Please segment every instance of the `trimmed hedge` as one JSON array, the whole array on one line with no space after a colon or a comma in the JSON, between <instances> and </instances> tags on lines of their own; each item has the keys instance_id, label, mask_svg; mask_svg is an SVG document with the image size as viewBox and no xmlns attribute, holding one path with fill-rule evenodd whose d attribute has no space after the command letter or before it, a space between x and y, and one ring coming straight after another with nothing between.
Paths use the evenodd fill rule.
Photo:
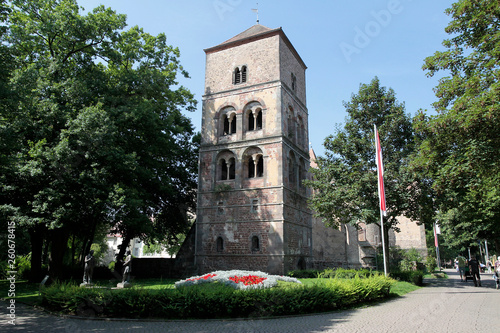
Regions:
<instances>
[{"instance_id":1,"label":"trimmed hedge","mask_svg":"<svg viewBox=\"0 0 500 333\"><path fill-rule=\"evenodd\" d=\"M365 278L356 278L348 280L338 279L329 279L319 280L314 286L290 285L268 289L244 290L236 290L216 283L208 286L194 286L175 289L163 289L157 290L136 288L113 290L101 288L83 288L67 284L55 284L42 290L42 305L50 310L83 316L180 319L199 318L246 318L314 313L346 308L362 302L367 302L388 297L391 285L396 281L381 275Z\"/></svg>"},{"instance_id":2,"label":"trimmed hedge","mask_svg":"<svg viewBox=\"0 0 500 333\"><path fill-rule=\"evenodd\" d=\"M400 281L410 282L411 283L418 286L422 286L423 284L423 280L424 274L422 271L418 270L412 270L408 271L391 271L389 275L394 279Z\"/></svg>"}]
</instances>

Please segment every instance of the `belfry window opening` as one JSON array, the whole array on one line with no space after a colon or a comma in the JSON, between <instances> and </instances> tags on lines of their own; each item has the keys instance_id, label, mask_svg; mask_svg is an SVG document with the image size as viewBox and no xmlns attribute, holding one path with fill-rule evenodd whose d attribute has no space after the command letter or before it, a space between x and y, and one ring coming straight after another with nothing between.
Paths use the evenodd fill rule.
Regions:
<instances>
[{"instance_id":1,"label":"belfry window opening","mask_svg":"<svg viewBox=\"0 0 500 333\"><path fill-rule=\"evenodd\" d=\"M227 162L224 158L220 160L220 180L230 180L235 179L235 158L230 158Z\"/></svg>"},{"instance_id":2,"label":"belfry window opening","mask_svg":"<svg viewBox=\"0 0 500 333\"><path fill-rule=\"evenodd\" d=\"M263 177L264 167L262 155L258 155L254 156L250 156L248 160L248 178Z\"/></svg>"},{"instance_id":3,"label":"belfry window opening","mask_svg":"<svg viewBox=\"0 0 500 333\"><path fill-rule=\"evenodd\" d=\"M234 84L236 84L245 83L247 80L247 68L246 66L242 66L241 69L238 67L235 68L233 74L233 80Z\"/></svg>"},{"instance_id":4,"label":"belfry window opening","mask_svg":"<svg viewBox=\"0 0 500 333\"><path fill-rule=\"evenodd\" d=\"M224 121L223 130L223 135L230 135L236 133L236 118L234 114L228 115L227 114L223 116L223 123Z\"/></svg>"},{"instance_id":5,"label":"belfry window opening","mask_svg":"<svg viewBox=\"0 0 500 333\"><path fill-rule=\"evenodd\" d=\"M248 129L249 131L258 130L262 129L262 109L258 108L258 109L249 112L248 115Z\"/></svg>"}]
</instances>

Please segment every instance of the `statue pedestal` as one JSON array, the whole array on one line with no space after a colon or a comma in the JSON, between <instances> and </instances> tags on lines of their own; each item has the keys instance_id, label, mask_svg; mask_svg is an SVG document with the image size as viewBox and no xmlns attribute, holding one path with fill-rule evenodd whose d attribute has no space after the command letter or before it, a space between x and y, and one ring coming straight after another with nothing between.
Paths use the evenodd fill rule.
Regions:
<instances>
[{"instance_id":1,"label":"statue pedestal","mask_svg":"<svg viewBox=\"0 0 500 333\"><path fill-rule=\"evenodd\" d=\"M131 283L127 282L122 282L124 283L119 283L117 284L117 288L121 289L124 288L130 288L132 286Z\"/></svg>"}]
</instances>

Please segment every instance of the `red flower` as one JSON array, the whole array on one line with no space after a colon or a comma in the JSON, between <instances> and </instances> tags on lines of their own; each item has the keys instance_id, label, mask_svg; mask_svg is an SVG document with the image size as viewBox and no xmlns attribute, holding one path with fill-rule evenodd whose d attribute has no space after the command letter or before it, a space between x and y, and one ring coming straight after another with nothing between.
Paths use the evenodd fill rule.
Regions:
<instances>
[{"instance_id":1,"label":"red flower","mask_svg":"<svg viewBox=\"0 0 500 333\"><path fill-rule=\"evenodd\" d=\"M249 276L245 276L237 277L239 276L229 277L229 281L230 280L236 283L242 283L245 285L252 285L261 283L268 278L259 277L254 275L247 275Z\"/></svg>"}]
</instances>

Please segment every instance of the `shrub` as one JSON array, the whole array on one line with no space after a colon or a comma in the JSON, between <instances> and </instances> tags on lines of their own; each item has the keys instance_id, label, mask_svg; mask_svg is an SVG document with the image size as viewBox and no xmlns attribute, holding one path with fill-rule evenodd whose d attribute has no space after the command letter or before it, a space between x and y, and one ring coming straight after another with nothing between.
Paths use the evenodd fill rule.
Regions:
<instances>
[{"instance_id":1,"label":"shrub","mask_svg":"<svg viewBox=\"0 0 500 333\"><path fill-rule=\"evenodd\" d=\"M17 256L15 260L15 262L17 273L17 278L20 279L28 279L31 271L31 253L28 254L24 256Z\"/></svg>"},{"instance_id":2,"label":"shrub","mask_svg":"<svg viewBox=\"0 0 500 333\"><path fill-rule=\"evenodd\" d=\"M101 288L82 288L65 283L57 283L42 289L42 305L51 310L86 316L181 319L198 318L235 318L289 315L329 311L348 307L361 302L367 302L387 297L391 286L395 281L382 275L375 275L368 278L357 277L349 280L339 279L320 279L315 285L290 284L269 289L255 289L241 290L228 287L220 283L203 284L173 289L169 288L159 289L143 289L135 288L116 290Z\"/></svg>"},{"instance_id":3,"label":"shrub","mask_svg":"<svg viewBox=\"0 0 500 333\"><path fill-rule=\"evenodd\" d=\"M288 276L296 278L317 278L321 271L313 269L309 269L307 270L297 270L289 271L287 274Z\"/></svg>"},{"instance_id":4,"label":"shrub","mask_svg":"<svg viewBox=\"0 0 500 333\"><path fill-rule=\"evenodd\" d=\"M427 272L432 273L437 267L437 263L436 258L435 258L431 256L427 256L426 261L425 267L426 267Z\"/></svg>"},{"instance_id":5,"label":"shrub","mask_svg":"<svg viewBox=\"0 0 500 333\"><path fill-rule=\"evenodd\" d=\"M400 270L390 271L390 276L394 279L400 281L404 281L409 282L418 286L422 286L423 284L423 278L424 274L422 271L416 270L408 270L404 271Z\"/></svg>"},{"instance_id":6,"label":"shrub","mask_svg":"<svg viewBox=\"0 0 500 333\"><path fill-rule=\"evenodd\" d=\"M366 278L380 273L376 272L367 269L348 269L338 268L334 269L330 268L326 269L317 276L320 278L333 278L352 279L358 277Z\"/></svg>"}]
</instances>

